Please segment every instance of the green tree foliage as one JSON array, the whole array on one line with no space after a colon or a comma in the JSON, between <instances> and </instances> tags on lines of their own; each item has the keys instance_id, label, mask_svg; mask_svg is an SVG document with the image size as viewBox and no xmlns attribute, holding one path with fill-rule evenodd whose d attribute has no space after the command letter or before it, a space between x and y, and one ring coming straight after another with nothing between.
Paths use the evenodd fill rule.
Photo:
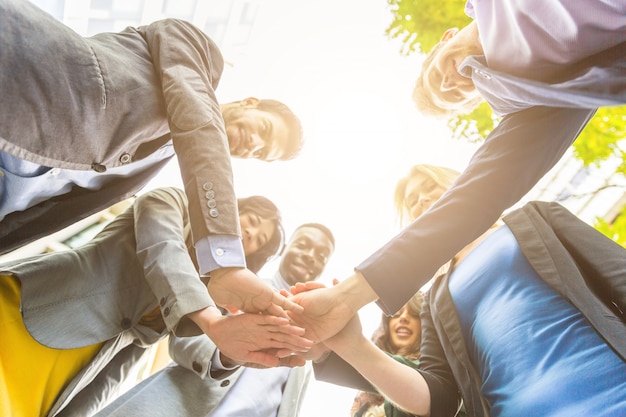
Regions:
<instances>
[{"instance_id":1,"label":"green tree foliage","mask_svg":"<svg viewBox=\"0 0 626 417\"><path fill-rule=\"evenodd\" d=\"M626 106L619 107L600 108L573 144L574 152L577 158L581 160L585 166L593 165L599 167L606 161L610 159L620 161L615 172L621 175L626 175L626 152L619 145L626 137ZM597 217L594 227L621 245L626 247L626 213L617 217L613 222L609 223L601 218ZM626 204L620 210L621 214L626 212Z\"/></svg>"},{"instance_id":2,"label":"green tree foliage","mask_svg":"<svg viewBox=\"0 0 626 417\"><path fill-rule=\"evenodd\" d=\"M475 110L468 114L453 117L448 120L447 124L451 131L454 138L459 139L466 140L472 143L482 142L498 123L499 118L494 115L489 105L483 101Z\"/></svg>"},{"instance_id":3,"label":"green tree foliage","mask_svg":"<svg viewBox=\"0 0 626 417\"><path fill-rule=\"evenodd\" d=\"M626 138L626 106L614 107L600 108L593 117L574 143L574 151L577 157L587 166L593 165L599 166L605 161L613 157L618 158L621 162L616 171L626 176L626 154L618 145L620 141Z\"/></svg>"},{"instance_id":4,"label":"green tree foliage","mask_svg":"<svg viewBox=\"0 0 626 417\"><path fill-rule=\"evenodd\" d=\"M436 1L432 0L388 0L393 20L385 31L388 38L400 40L402 45L400 52L404 54L427 52L438 42L446 29L453 27L462 28L472 21L464 13L465 0ZM585 166L593 165L599 167L609 159L621 161L614 172L626 176L626 152L618 144L626 138L626 106L621 107L601 108L587 125L573 145L575 156L582 161ZM483 103L470 114L454 117L448 120L448 125L454 138L479 143L492 131L499 121L493 114L487 103ZM611 224L601 219L596 220L596 228L622 245L626 247L626 213ZM626 211L626 204L621 211Z\"/></svg>"},{"instance_id":5,"label":"green tree foliage","mask_svg":"<svg viewBox=\"0 0 626 417\"><path fill-rule=\"evenodd\" d=\"M386 30L386 35L391 38L401 40L401 53L406 54L428 51L438 42L446 29L455 27L462 28L472 21L464 12L465 0L434 1L430 0L387 0L394 19Z\"/></svg>"},{"instance_id":6,"label":"green tree foliage","mask_svg":"<svg viewBox=\"0 0 626 417\"><path fill-rule=\"evenodd\" d=\"M594 227L602 233L624 247L626 247L626 215L622 214L616 218L612 224L600 218L597 218ZM626 208L624 205L621 210L623 213Z\"/></svg>"}]
</instances>

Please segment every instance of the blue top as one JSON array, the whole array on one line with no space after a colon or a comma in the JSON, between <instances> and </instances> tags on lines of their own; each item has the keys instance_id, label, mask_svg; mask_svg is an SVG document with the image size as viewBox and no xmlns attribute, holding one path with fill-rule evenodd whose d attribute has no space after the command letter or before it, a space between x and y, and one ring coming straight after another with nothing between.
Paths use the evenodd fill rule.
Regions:
<instances>
[{"instance_id":1,"label":"blue top","mask_svg":"<svg viewBox=\"0 0 626 417\"><path fill-rule=\"evenodd\" d=\"M582 314L536 275L524 256L510 230L505 226L495 232L465 258L450 277L449 289L457 311L468 353L482 380L481 392L491 405L491 416L524 417L530 416L557 417L586 416L602 417L626 415L626 365L608 346L588 323Z\"/></svg>"}]
</instances>

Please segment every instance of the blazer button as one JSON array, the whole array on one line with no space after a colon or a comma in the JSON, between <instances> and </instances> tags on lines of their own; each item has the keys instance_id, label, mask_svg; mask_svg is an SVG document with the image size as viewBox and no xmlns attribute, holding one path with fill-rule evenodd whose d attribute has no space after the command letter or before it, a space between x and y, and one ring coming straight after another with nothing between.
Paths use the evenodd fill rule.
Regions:
<instances>
[{"instance_id":1,"label":"blazer button","mask_svg":"<svg viewBox=\"0 0 626 417\"><path fill-rule=\"evenodd\" d=\"M228 380L223 380L220 385L222 387L227 387L230 383L230 381Z\"/></svg>"},{"instance_id":2,"label":"blazer button","mask_svg":"<svg viewBox=\"0 0 626 417\"><path fill-rule=\"evenodd\" d=\"M132 324L131 320L127 318L124 318L121 322L121 327L126 330L131 328L131 324Z\"/></svg>"},{"instance_id":3,"label":"blazer button","mask_svg":"<svg viewBox=\"0 0 626 417\"><path fill-rule=\"evenodd\" d=\"M160 305L163 306L165 305L166 301L165 297L162 297L160 300Z\"/></svg>"},{"instance_id":4,"label":"blazer button","mask_svg":"<svg viewBox=\"0 0 626 417\"><path fill-rule=\"evenodd\" d=\"M215 208L213 208L209 210L209 215L214 218L217 217L218 217L219 213L217 209Z\"/></svg>"},{"instance_id":5,"label":"blazer button","mask_svg":"<svg viewBox=\"0 0 626 417\"><path fill-rule=\"evenodd\" d=\"M201 373L203 369L202 365L199 363L193 360L192 365L193 370L197 372L197 373Z\"/></svg>"},{"instance_id":6,"label":"blazer button","mask_svg":"<svg viewBox=\"0 0 626 417\"><path fill-rule=\"evenodd\" d=\"M126 153L124 153L120 156L119 161L123 164L127 164L132 161L130 160L132 159L130 154Z\"/></svg>"},{"instance_id":7,"label":"blazer button","mask_svg":"<svg viewBox=\"0 0 626 417\"><path fill-rule=\"evenodd\" d=\"M203 189L206 191L212 190L213 186L214 185L210 182L207 182L203 184Z\"/></svg>"},{"instance_id":8,"label":"blazer button","mask_svg":"<svg viewBox=\"0 0 626 417\"><path fill-rule=\"evenodd\" d=\"M210 208L215 208L216 206L216 201L215 199L211 199L207 201L207 206Z\"/></svg>"},{"instance_id":9,"label":"blazer button","mask_svg":"<svg viewBox=\"0 0 626 417\"><path fill-rule=\"evenodd\" d=\"M490 74L487 73L480 70L476 70L476 73L485 79L490 80L488 79L492 79L491 78Z\"/></svg>"},{"instance_id":10,"label":"blazer button","mask_svg":"<svg viewBox=\"0 0 626 417\"><path fill-rule=\"evenodd\" d=\"M213 199L215 196L215 192L212 190L210 190L205 193L205 197L208 199Z\"/></svg>"},{"instance_id":11,"label":"blazer button","mask_svg":"<svg viewBox=\"0 0 626 417\"><path fill-rule=\"evenodd\" d=\"M167 307L163 310L163 314L165 317L169 316L170 312L170 308L168 307Z\"/></svg>"},{"instance_id":12,"label":"blazer button","mask_svg":"<svg viewBox=\"0 0 626 417\"><path fill-rule=\"evenodd\" d=\"M99 173L103 173L107 170L106 166L103 165L98 163L93 163L91 166L92 170L93 170Z\"/></svg>"}]
</instances>

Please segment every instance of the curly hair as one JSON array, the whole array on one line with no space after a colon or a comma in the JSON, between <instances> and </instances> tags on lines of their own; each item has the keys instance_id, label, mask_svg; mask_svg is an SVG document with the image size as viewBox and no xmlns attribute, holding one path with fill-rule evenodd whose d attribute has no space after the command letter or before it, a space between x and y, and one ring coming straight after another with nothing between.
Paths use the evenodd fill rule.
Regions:
<instances>
[{"instance_id":1,"label":"curly hair","mask_svg":"<svg viewBox=\"0 0 626 417\"><path fill-rule=\"evenodd\" d=\"M393 354L398 354L398 348L393 345L391 338L390 321L393 317L383 314L381 320L380 324L373 334L371 339L375 345L384 351ZM422 305L424 301L424 295L420 290L407 302L406 306L410 315L418 319L419 319L422 309ZM421 338L417 338L413 345L411 346L409 355L403 355L412 360L417 359L420 353Z\"/></svg>"}]
</instances>

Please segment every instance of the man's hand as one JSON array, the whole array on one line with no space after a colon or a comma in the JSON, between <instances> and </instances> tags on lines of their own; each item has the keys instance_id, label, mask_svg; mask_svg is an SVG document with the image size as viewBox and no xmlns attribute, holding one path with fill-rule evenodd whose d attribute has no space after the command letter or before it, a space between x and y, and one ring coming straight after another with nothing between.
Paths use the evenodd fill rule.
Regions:
<instances>
[{"instance_id":1,"label":"man's hand","mask_svg":"<svg viewBox=\"0 0 626 417\"><path fill-rule=\"evenodd\" d=\"M209 294L217 304L230 310L236 309L248 313L256 313L260 312L281 317L287 317L285 310L301 312L303 308L273 289L249 270L245 268L221 268L211 272L211 278L208 285Z\"/></svg>"},{"instance_id":2,"label":"man's hand","mask_svg":"<svg viewBox=\"0 0 626 417\"><path fill-rule=\"evenodd\" d=\"M266 367L275 367L290 361L280 360L279 352L307 352L313 343L304 337L304 329L291 324L287 318L251 313L223 316L215 307L208 307L188 315L216 345L221 352L237 364L256 364Z\"/></svg>"}]
</instances>

